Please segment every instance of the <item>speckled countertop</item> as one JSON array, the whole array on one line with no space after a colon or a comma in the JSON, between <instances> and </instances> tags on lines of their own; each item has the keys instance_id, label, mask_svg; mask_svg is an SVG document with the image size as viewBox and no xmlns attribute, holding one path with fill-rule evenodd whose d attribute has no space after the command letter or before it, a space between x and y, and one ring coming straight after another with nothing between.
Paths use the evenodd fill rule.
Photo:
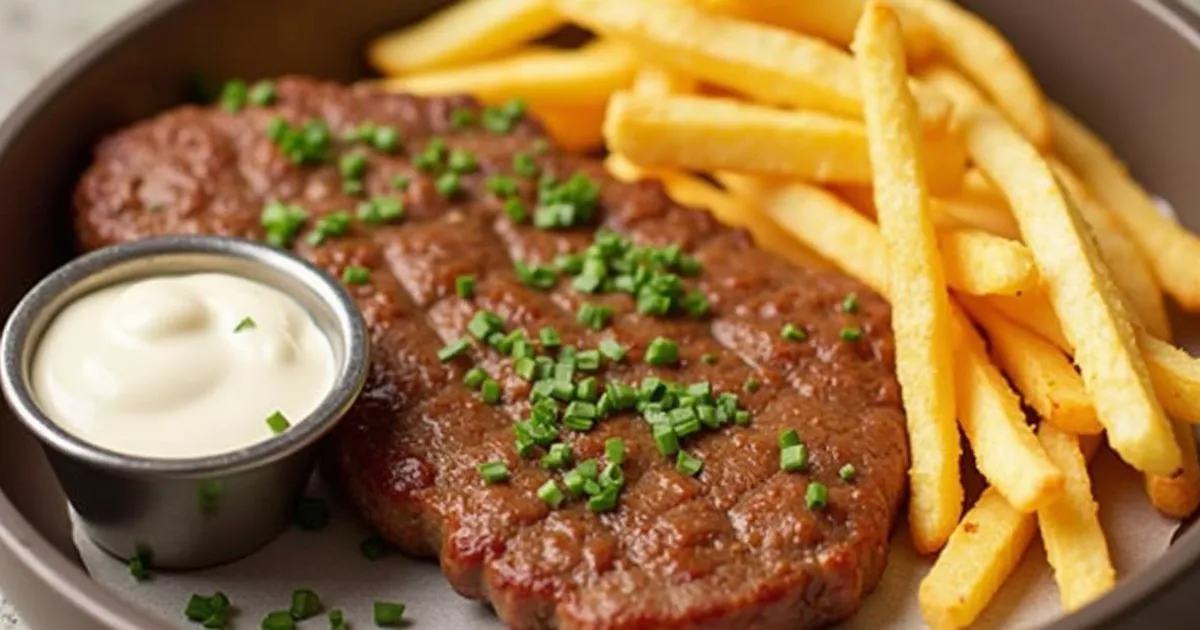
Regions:
<instances>
[{"instance_id":1,"label":"speckled countertop","mask_svg":"<svg viewBox=\"0 0 1200 630\"><path fill-rule=\"evenodd\" d=\"M152 0L0 0L0 119L4 118L24 95L35 86L42 77L93 36L138 6L147 4ZM0 592L0 630L26 630Z\"/></svg>"}]
</instances>

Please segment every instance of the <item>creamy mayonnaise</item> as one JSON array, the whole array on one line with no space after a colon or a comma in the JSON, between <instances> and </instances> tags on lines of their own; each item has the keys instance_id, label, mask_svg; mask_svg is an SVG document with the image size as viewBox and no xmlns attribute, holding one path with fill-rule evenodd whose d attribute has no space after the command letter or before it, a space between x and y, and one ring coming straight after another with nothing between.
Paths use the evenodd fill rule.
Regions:
<instances>
[{"instance_id":1,"label":"creamy mayonnaise","mask_svg":"<svg viewBox=\"0 0 1200 630\"><path fill-rule=\"evenodd\" d=\"M82 297L67 306L53 319L35 351L31 375L34 394L44 413L70 433L96 445L127 454L156 457L183 458L225 453L266 440L276 434L266 420L278 411L293 424L301 421L328 393L334 380L335 362L331 344L306 311L288 295L268 286L232 275L205 273L152 278L108 287Z\"/></svg>"}]
</instances>

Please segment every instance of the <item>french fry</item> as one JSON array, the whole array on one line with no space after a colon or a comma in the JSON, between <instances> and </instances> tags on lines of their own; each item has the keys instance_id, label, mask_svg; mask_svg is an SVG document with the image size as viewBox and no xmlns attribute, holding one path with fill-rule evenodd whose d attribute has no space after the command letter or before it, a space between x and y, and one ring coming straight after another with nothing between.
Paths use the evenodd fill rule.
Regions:
<instances>
[{"instance_id":1,"label":"french fry","mask_svg":"<svg viewBox=\"0 0 1200 630\"><path fill-rule=\"evenodd\" d=\"M953 530L962 509L963 491L958 472L960 450L955 411L955 387L950 308L924 180L924 166L919 155L920 134L914 99L908 87L900 27L893 10L869 1L859 22L852 47L863 89L865 117L875 186L875 196L880 230L887 245L889 273L888 282L896 350L896 368L907 418L911 457L909 525L918 552L929 553L940 548Z\"/></svg>"},{"instance_id":2,"label":"french fry","mask_svg":"<svg viewBox=\"0 0 1200 630\"><path fill-rule=\"evenodd\" d=\"M1152 389L1149 372L1140 353L1126 312L1083 220L1067 200L1049 168L1033 147L999 117L977 109L966 128L966 140L971 158L1005 194L1038 267L1049 298L1065 334L1075 349L1074 358L1113 448L1127 462L1143 472L1171 475L1181 466L1181 454L1169 424Z\"/></svg>"},{"instance_id":3,"label":"french fry","mask_svg":"<svg viewBox=\"0 0 1200 630\"><path fill-rule=\"evenodd\" d=\"M862 118L862 99L852 60L845 52L820 39L769 26L706 12L678 0L648 0L636 2L613 2L609 0L555 0L556 7L568 18L592 30L634 45L645 57L672 69L748 95L769 104L780 104L821 111L853 118ZM921 89L919 93L923 121L932 127L943 128L950 114L950 103L933 90Z\"/></svg>"},{"instance_id":4,"label":"french fry","mask_svg":"<svg viewBox=\"0 0 1200 630\"><path fill-rule=\"evenodd\" d=\"M634 80L633 91L638 94L649 95L689 94L696 92L699 86L695 80L687 75L671 71L656 65L648 64L643 64L639 68Z\"/></svg>"},{"instance_id":5,"label":"french fry","mask_svg":"<svg viewBox=\"0 0 1200 630\"><path fill-rule=\"evenodd\" d=\"M1171 518L1182 519L1189 517L1200 508L1200 459L1197 452L1196 438L1192 425L1176 420L1173 424L1177 442L1180 446L1183 457L1183 465L1178 475L1169 476L1145 475L1146 490L1152 504L1159 512Z\"/></svg>"},{"instance_id":6,"label":"french fry","mask_svg":"<svg viewBox=\"0 0 1200 630\"><path fill-rule=\"evenodd\" d=\"M1060 183L1066 191L1091 229L1098 248L1111 273L1111 277L1125 299L1125 304L1138 321L1153 335L1161 339L1171 339L1171 331L1162 293L1150 265L1143 254L1109 210L1101 206L1092 198L1085 185L1064 165L1052 157L1048 161Z\"/></svg>"},{"instance_id":7,"label":"french fry","mask_svg":"<svg viewBox=\"0 0 1200 630\"><path fill-rule=\"evenodd\" d=\"M971 229L953 230L939 230L938 235L939 248L944 265L947 283L951 286L967 293L977 295L997 294L1002 295L1012 295L1039 289L1039 282L1035 264L1027 248L1019 242Z\"/></svg>"},{"instance_id":8,"label":"french fry","mask_svg":"<svg viewBox=\"0 0 1200 630\"><path fill-rule=\"evenodd\" d=\"M827 268L830 264L822 260L807 247L777 225L761 211L745 201L736 197L697 177L669 169L648 171L633 164L619 155L610 155L605 162L606 168L611 175L623 181L637 181L644 178L656 179L662 183L668 194L677 203L706 209L724 224L746 229L760 247L784 257L794 264L807 267Z\"/></svg>"},{"instance_id":9,"label":"french fry","mask_svg":"<svg viewBox=\"0 0 1200 630\"><path fill-rule=\"evenodd\" d=\"M861 123L813 111L788 111L728 99L683 95L653 96L620 92L611 98L604 133L610 149L646 166L670 166L701 171L740 170L764 175L794 177L819 182L868 183L872 179L865 126ZM957 190L965 165L965 156L959 139L939 132L929 132L924 154L931 190Z\"/></svg>"},{"instance_id":10,"label":"french fry","mask_svg":"<svg viewBox=\"0 0 1200 630\"><path fill-rule=\"evenodd\" d=\"M1028 426L1019 399L1010 389L997 369L988 360L957 360L954 365L959 422L972 447L978 469L1016 510L1023 512L1032 512L1056 500L1063 488L1064 477L1049 458ZM987 357L983 342L961 311L955 310L952 319L956 351L960 357L968 351L972 356Z\"/></svg>"},{"instance_id":11,"label":"french fry","mask_svg":"<svg viewBox=\"0 0 1200 630\"><path fill-rule=\"evenodd\" d=\"M855 27L862 14L866 0L807 0L801 3L790 0L692 0L695 4L720 13L786 28L823 38L841 46L848 46L852 40ZM936 48L935 36L931 28L915 16L898 11L904 33L905 51L911 61L918 61L928 58Z\"/></svg>"},{"instance_id":12,"label":"french fry","mask_svg":"<svg viewBox=\"0 0 1200 630\"><path fill-rule=\"evenodd\" d=\"M496 54L510 51L558 28L563 22L550 0L466 0L449 6L440 12L405 29L383 36L371 44L368 53L370 60L382 73L394 75L486 59Z\"/></svg>"},{"instance_id":13,"label":"french fry","mask_svg":"<svg viewBox=\"0 0 1200 630\"><path fill-rule=\"evenodd\" d=\"M1097 506L1093 498L1086 460L1076 437L1059 430L1049 423L1039 428L1038 438L1050 457L1066 476L1066 485L1061 498L1037 510L1037 517L1047 557L1060 591L1060 598L1064 611L1071 612L1098 598L1115 585L1115 575L1104 534L1098 519Z\"/></svg>"},{"instance_id":14,"label":"french fry","mask_svg":"<svg viewBox=\"0 0 1200 630\"><path fill-rule=\"evenodd\" d=\"M630 48L616 42L602 41L577 50L556 50L538 49L462 67L431 71L383 80L385 89L417 95L439 95L471 93L485 103L494 103L518 97L536 105L571 106L599 106L615 91L627 87L633 80L637 59Z\"/></svg>"},{"instance_id":15,"label":"french fry","mask_svg":"<svg viewBox=\"0 0 1200 630\"><path fill-rule=\"evenodd\" d=\"M1054 153L1082 178L1087 186L1124 226L1154 270L1160 286L1187 310L1200 310L1200 270L1195 263L1200 257L1200 238L1160 213L1150 196L1129 174L1126 168L1102 140L1060 107L1050 106Z\"/></svg>"},{"instance_id":16,"label":"french fry","mask_svg":"<svg viewBox=\"0 0 1200 630\"><path fill-rule=\"evenodd\" d=\"M951 196L931 199L931 206L935 226L942 230L957 229L970 229L985 232L1005 239L1020 240L1020 234L1015 221L1003 202L981 201L973 195L960 194L966 192L967 180L965 176L963 182L964 190ZM831 184L826 186L862 213L873 218L875 213L872 189L862 185L842 184ZM967 175L971 174L972 170L968 170Z\"/></svg>"},{"instance_id":17,"label":"french fry","mask_svg":"<svg viewBox=\"0 0 1200 630\"><path fill-rule=\"evenodd\" d=\"M952 66L944 62L934 62L923 68L917 75L925 85L941 93L952 101L956 109L966 111L976 108L991 107L985 95L967 78Z\"/></svg>"},{"instance_id":18,"label":"french fry","mask_svg":"<svg viewBox=\"0 0 1200 630\"><path fill-rule=\"evenodd\" d=\"M602 128L606 109L603 105L558 106L552 105L532 104L530 109L561 148L574 152L583 153L603 148Z\"/></svg>"},{"instance_id":19,"label":"french fry","mask_svg":"<svg viewBox=\"0 0 1200 630\"><path fill-rule=\"evenodd\" d=\"M1066 356L1050 342L1018 325L996 312L983 300L960 294L957 301L966 308L972 319L986 331L992 355L1028 405L1043 419L1072 434L1096 435L1102 431L1093 406L1087 395L1080 377Z\"/></svg>"},{"instance_id":20,"label":"french fry","mask_svg":"<svg viewBox=\"0 0 1200 630\"><path fill-rule=\"evenodd\" d=\"M941 51L956 65L988 93L1003 113L1017 126L1030 142L1039 147L1047 147L1050 141L1050 122L1043 94L1024 63L1009 44L995 28L950 0L894 0L895 4L911 12L931 25L936 33Z\"/></svg>"},{"instance_id":21,"label":"french fry","mask_svg":"<svg viewBox=\"0 0 1200 630\"><path fill-rule=\"evenodd\" d=\"M963 629L973 623L1018 564L1037 530L1036 517L1032 514L1026 514L1013 509L995 488L987 488L956 528L928 574L920 584L918 599L924 620L935 630Z\"/></svg>"}]
</instances>

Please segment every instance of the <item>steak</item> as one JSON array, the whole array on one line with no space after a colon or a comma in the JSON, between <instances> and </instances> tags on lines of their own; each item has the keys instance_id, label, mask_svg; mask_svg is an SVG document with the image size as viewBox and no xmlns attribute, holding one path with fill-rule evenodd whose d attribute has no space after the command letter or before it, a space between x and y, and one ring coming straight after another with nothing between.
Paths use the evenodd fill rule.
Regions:
<instances>
[{"instance_id":1,"label":"steak","mask_svg":"<svg viewBox=\"0 0 1200 630\"><path fill-rule=\"evenodd\" d=\"M83 249L168 233L201 233L263 239L263 206L275 201L298 205L309 213L292 249L340 278L352 266L369 269L369 280L347 286L363 311L372 336L371 373L363 395L331 437L330 466L358 511L385 539L407 554L437 557L451 586L464 597L489 601L501 619L513 628L812 628L853 615L885 567L890 532L904 495L908 454L886 302L864 286L835 272L800 268L756 247L744 232L720 226L708 213L674 204L656 183L623 184L608 178L599 162L555 150L535 121L516 115L506 122L467 97L423 98L288 77L277 82L275 102L231 112L219 107L176 109L111 136L101 144L75 195L76 233ZM531 415L531 386L505 353L478 341L460 355L439 361L439 349L469 336L468 323L482 311L494 312L507 330L523 329L541 354L555 357L537 338L546 326L579 352L616 339L629 354L586 375L639 388L646 376L684 384L708 384L714 396L734 393L746 423L723 421L679 441L683 450L703 464L696 475L660 452L648 421L653 407L609 413L590 430L558 430L577 462L593 459L606 465L606 439L624 440L623 486L614 510L590 509L587 497L570 497L555 509L538 497L539 487L563 475L540 465L541 447L523 459L514 446L514 424ZM637 297L622 291L581 292L568 276L535 289L530 272L591 246L600 227L676 260L698 261L700 273L675 276L707 300L707 312L658 315L639 311ZM397 151L338 141L309 164L281 149L279 116L297 130L310 120L324 120L335 139L361 130L363 123L395 126L401 133ZM383 223L352 220L343 233L323 239L307 237L318 220L378 196L404 201L404 218ZM584 196L579 215L552 230L513 217L548 204L548 190L574 176ZM456 182L428 160L441 143L476 158ZM360 195L345 191L337 156L357 151L368 156ZM807 467L781 471L780 434L794 429L807 448ZM500 401L489 405L463 379L473 366L483 367L500 388ZM678 360L651 366L642 357L659 336L678 343ZM510 478L490 485L480 477L481 462L505 462ZM606 327L576 315L586 302L612 318ZM497 189L493 174L513 177L515 192ZM808 496L813 483L827 488L827 505ZM457 291L460 276L475 276L474 290ZM788 323L802 332L781 334Z\"/></svg>"}]
</instances>

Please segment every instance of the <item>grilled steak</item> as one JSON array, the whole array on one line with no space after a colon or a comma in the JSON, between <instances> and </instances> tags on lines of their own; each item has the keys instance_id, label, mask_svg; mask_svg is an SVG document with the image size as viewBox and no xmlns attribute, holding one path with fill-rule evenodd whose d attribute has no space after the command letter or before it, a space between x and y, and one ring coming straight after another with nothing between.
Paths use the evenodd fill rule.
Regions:
<instances>
[{"instance_id":1,"label":"grilled steak","mask_svg":"<svg viewBox=\"0 0 1200 630\"><path fill-rule=\"evenodd\" d=\"M283 79L272 104L231 112L218 107L177 109L104 140L76 193L76 226L83 249L166 233L203 233L273 239L348 281L372 331L372 369L367 389L332 439L332 466L357 509L386 539L408 554L438 557L450 584L465 597L490 601L502 620L516 628L809 628L851 616L884 570L890 530L902 499L908 458L887 304L867 288L837 273L797 268L755 247L743 232L722 227L705 212L678 206L655 184L623 185L608 178L598 163L548 148L538 125L514 110L484 110L468 98L424 99L296 79ZM570 494L562 472L541 466L544 445L517 454L513 426L531 415L531 383L511 355L530 350L559 365L565 352L538 338L547 326L580 353L612 338L629 352L619 362L605 356L595 372L580 361L572 382L626 383L641 391L646 376L697 387L695 400L670 395L680 407L735 393L737 409L677 441L703 467L662 454L652 432L663 420L664 390L651 382L640 409L615 410L611 399L591 430L556 429L573 451L568 468L592 458L604 469L608 438L624 440L623 486L613 509ZM663 316L609 279L591 294L572 281L570 256L592 245L601 226L657 253L659 266L701 267L679 277L692 294ZM438 352L459 339L472 339L468 323L487 310L505 331L524 329L530 342L518 350L496 338L441 361ZM780 434L793 428L807 449L807 465L781 471ZM489 405L463 378L477 365L499 386L499 400ZM654 366L643 359L654 338L676 341L679 358ZM555 509L537 495L548 479L558 479L566 500ZM510 478L488 484L477 469L482 462L504 462ZM400 146L382 141L361 123L395 126ZM305 210L291 225L262 215L272 201L275 214ZM376 197L385 199L345 225L343 214ZM324 120L334 139L323 138L320 125L304 130L308 120ZM358 152L368 157L364 168L338 158ZM565 254L568 272L547 274ZM532 379L556 382L539 364ZM580 385L572 397L596 400ZM473 286L457 286L462 276L474 276Z\"/></svg>"}]
</instances>

